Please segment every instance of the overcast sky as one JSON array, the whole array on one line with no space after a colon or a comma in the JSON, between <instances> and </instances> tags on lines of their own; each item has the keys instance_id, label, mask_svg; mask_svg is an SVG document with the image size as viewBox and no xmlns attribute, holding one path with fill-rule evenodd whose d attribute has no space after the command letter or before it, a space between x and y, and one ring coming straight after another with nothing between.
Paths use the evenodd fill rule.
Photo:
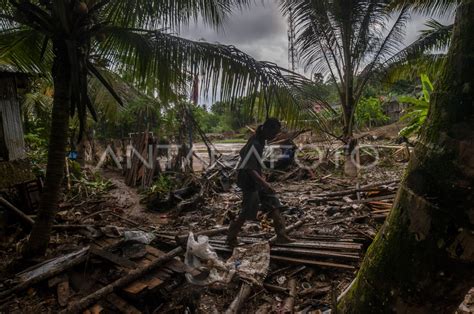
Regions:
<instances>
[{"instance_id":1,"label":"overcast sky","mask_svg":"<svg viewBox=\"0 0 474 314\"><path fill-rule=\"evenodd\" d=\"M214 30L199 23L193 23L188 27L184 27L181 31L181 35L187 38L197 40L204 40L210 42L218 42L224 44L231 44L259 60L274 62L283 67L288 68L288 54L287 23L286 19L282 16L278 6L278 1L274 0L258 0L252 7L241 12L236 12L231 15L226 22L223 29L219 31ZM412 16L412 20L407 27L407 34L404 45L410 43L418 37L419 31L423 29L426 18L418 16Z\"/></svg>"}]
</instances>

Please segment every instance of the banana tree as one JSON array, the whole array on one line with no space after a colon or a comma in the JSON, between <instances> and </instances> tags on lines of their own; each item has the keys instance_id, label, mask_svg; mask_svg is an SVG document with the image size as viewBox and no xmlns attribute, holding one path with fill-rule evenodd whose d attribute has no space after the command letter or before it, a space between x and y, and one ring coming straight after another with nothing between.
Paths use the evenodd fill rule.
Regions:
<instances>
[{"instance_id":1,"label":"banana tree","mask_svg":"<svg viewBox=\"0 0 474 314\"><path fill-rule=\"evenodd\" d=\"M272 64L256 61L234 47L197 42L181 38L172 34L184 23L201 18L208 26L218 27L233 8L239 8L248 4L251 0L185 0L163 1L139 0L0 0L0 59L13 64L26 72L49 74L54 85L51 131L49 143L47 172L44 190L35 224L23 252L26 257L43 254L47 249L52 225L58 204L63 174L69 117L77 115L80 122L80 133L82 133L88 112L95 118L96 113L89 96L88 77L92 76L101 82L118 103L124 103L100 69L105 68L119 74L145 93L159 96L161 101L168 101L185 89L190 77L201 75L202 89L229 100L235 96L264 94L269 99L276 98L297 116L299 108L295 100L295 87L304 80Z\"/></svg>"}]
</instances>

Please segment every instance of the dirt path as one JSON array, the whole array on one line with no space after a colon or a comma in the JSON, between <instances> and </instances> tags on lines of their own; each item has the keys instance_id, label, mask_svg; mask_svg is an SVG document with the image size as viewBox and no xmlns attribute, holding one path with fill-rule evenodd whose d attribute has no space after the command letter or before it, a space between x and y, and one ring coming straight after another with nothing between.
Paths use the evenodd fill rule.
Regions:
<instances>
[{"instance_id":1,"label":"dirt path","mask_svg":"<svg viewBox=\"0 0 474 314\"><path fill-rule=\"evenodd\" d=\"M158 225L166 223L166 220L164 216L147 211L145 205L141 204L141 197L137 190L137 189L127 186L124 182L123 176L118 171L102 170L100 175L109 180L114 184L115 188L109 191L108 195L113 201L118 206L124 209L126 216L131 219L140 222L145 222L151 225Z\"/></svg>"}]
</instances>

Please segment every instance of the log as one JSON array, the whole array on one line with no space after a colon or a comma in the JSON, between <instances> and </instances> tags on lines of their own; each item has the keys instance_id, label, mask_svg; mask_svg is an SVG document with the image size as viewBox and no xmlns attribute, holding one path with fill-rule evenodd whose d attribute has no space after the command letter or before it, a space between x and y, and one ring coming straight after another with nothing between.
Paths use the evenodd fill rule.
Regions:
<instances>
[{"instance_id":1,"label":"log","mask_svg":"<svg viewBox=\"0 0 474 314\"><path fill-rule=\"evenodd\" d=\"M149 272L156 269L175 257L185 251L180 247L178 247L159 258L158 258L145 267L134 270L129 273L125 276L117 280L93 293L85 297L80 300L69 305L67 309L61 312L62 314L69 313L78 313L107 295L114 292L116 290L126 286L130 284L141 277L145 275Z\"/></svg>"},{"instance_id":2,"label":"log","mask_svg":"<svg viewBox=\"0 0 474 314\"><path fill-rule=\"evenodd\" d=\"M296 279L293 278L288 281L289 296L285 301L283 308L283 313L293 313L294 311L295 301L297 294L297 283Z\"/></svg>"},{"instance_id":3,"label":"log","mask_svg":"<svg viewBox=\"0 0 474 314\"><path fill-rule=\"evenodd\" d=\"M241 310L246 301L249 297L253 288L250 285L246 283L242 283L240 290L236 297L228 308L225 313L228 314L234 314L241 313Z\"/></svg>"},{"instance_id":4,"label":"log","mask_svg":"<svg viewBox=\"0 0 474 314\"><path fill-rule=\"evenodd\" d=\"M0 293L0 300L9 295L26 289L32 285L57 275L72 267L84 262L87 258L89 251L89 246L76 252L51 260L45 262L35 266L17 275L22 282L10 289Z\"/></svg>"},{"instance_id":5,"label":"log","mask_svg":"<svg viewBox=\"0 0 474 314\"><path fill-rule=\"evenodd\" d=\"M24 223L30 227L33 226L34 222L34 220L28 216L9 202L5 199L2 197L0 197L0 205L2 205L11 211L19 217Z\"/></svg>"},{"instance_id":6,"label":"log","mask_svg":"<svg viewBox=\"0 0 474 314\"><path fill-rule=\"evenodd\" d=\"M292 264L296 264L301 265L301 264L308 265L317 266L325 268L333 268L347 270L353 270L357 269L354 266L350 265L335 263L328 262L324 262L313 260L302 259L296 258L290 258L288 257L271 255L271 260L279 262L283 262Z\"/></svg>"}]
</instances>

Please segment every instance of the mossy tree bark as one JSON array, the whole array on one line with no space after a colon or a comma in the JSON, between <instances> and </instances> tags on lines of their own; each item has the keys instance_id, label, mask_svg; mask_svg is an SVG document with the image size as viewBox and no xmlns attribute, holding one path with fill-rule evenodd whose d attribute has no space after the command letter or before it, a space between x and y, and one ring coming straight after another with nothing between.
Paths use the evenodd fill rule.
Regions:
<instances>
[{"instance_id":1,"label":"mossy tree bark","mask_svg":"<svg viewBox=\"0 0 474 314\"><path fill-rule=\"evenodd\" d=\"M61 184L64 176L65 166L66 149L68 137L68 131L70 110L71 80L71 68L66 43L61 40L54 41L54 48L55 58L52 71L55 88L52 115L52 120L50 140L48 151L48 159L45 182L45 187L42 194L37 218L34 225L28 241L23 251L24 257L30 257L42 255L45 253L49 243L51 231L55 215L57 211L60 194Z\"/></svg>"},{"instance_id":2,"label":"mossy tree bark","mask_svg":"<svg viewBox=\"0 0 474 314\"><path fill-rule=\"evenodd\" d=\"M474 0L464 0L458 10L452 43L443 75L439 78L428 119L389 218L369 249L356 279L351 287L339 302L338 309L343 313L453 313L474 283L474 144L474 18Z\"/></svg>"}]
</instances>

